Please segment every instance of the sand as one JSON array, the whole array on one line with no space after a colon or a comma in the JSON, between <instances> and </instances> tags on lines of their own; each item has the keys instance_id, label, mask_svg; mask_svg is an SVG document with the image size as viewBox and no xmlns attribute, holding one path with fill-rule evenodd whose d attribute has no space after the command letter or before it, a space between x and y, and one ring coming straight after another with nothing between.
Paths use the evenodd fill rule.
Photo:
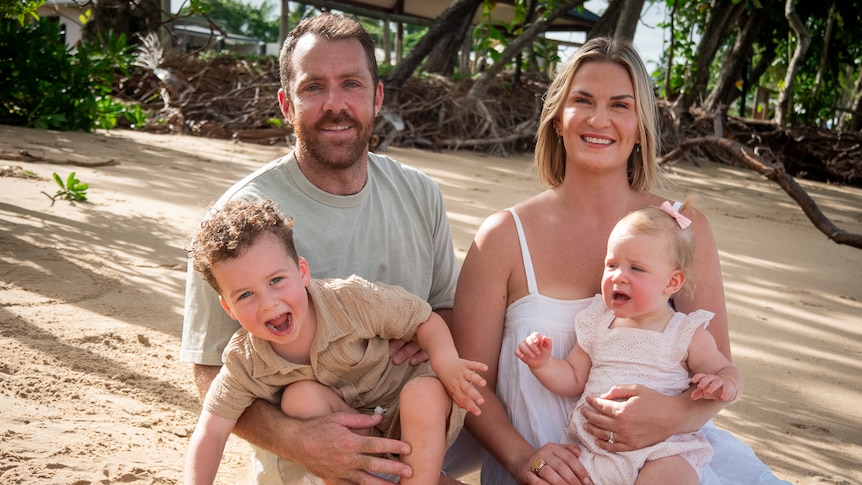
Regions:
<instances>
[{"instance_id":1,"label":"sand","mask_svg":"<svg viewBox=\"0 0 862 485\"><path fill-rule=\"evenodd\" d=\"M0 473L1 483L180 483L186 446L200 410L189 365L179 361L185 273L184 243L210 202L237 179L288 150L285 146L270 147L191 137L119 131L92 134L51 132L0 126L0 166L8 166L0 180ZM680 199L693 192L713 224L722 260L735 362L747 380L744 400L724 410L714 421L750 445L779 477L797 484L862 484L862 278L862 250L836 245L815 229L792 200L775 185L751 172L705 162L676 164L670 170L669 198ZM540 191L526 156L503 159L467 152L434 153L410 149L391 149L389 154L426 172L440 184L445 197L459 259L463 257L478 226L486 216ZM862 189L801 181L824 212L845 230L862 234ZM247 482L247 444L232 437L217 482L231 484ZM87 202L51 201L46 195L59 189L50 177L54 171L64 177L72 171L90 187ZM47 161L35 163L13 160L21 150ZM97 167L73 166L67 162L114 164ZM36 178L7 176L29 170Z\"/></svg>"}]
</instances>

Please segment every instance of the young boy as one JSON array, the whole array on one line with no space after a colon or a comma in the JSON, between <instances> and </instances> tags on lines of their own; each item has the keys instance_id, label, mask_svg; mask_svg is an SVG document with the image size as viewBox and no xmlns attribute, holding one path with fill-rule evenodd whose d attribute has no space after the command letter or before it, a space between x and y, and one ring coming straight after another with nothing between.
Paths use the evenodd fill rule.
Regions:
<instances>
[{"instance_id":1,"label":"young boy","mask_svg":"<svg viewBox=\"0 0 862 485\"><path fill-rule=\"evenodd\" d=\"M483 399L475 386L487 384L478 372L487 371L487 365L459 358L445 322L421 299L400 288L366 281L356 276L347 279L313 280L307 262L297 255L293 243L293 221L282 217L273 201L232 200L213 212L202 224L188 251L194 267L217 292L223 309L242 326L224 352L224 365L210 388L190 444L185 471L185 483L213 483L225 444L240 414L258 397L280 404L284 413L295 417L308 418L334 412L383 414L381 424L367 432L402 440L411 445L411 453L400 458L412 467L413 476L402 480L404 484L437 483L446 447L452 443L460 430L466 410L478 415ZM414 339L430 358L430 364L394 366L389 359L389 338ZM288 471L287 483L314 479L300 467Z\"/></svg>"}]
</instances>

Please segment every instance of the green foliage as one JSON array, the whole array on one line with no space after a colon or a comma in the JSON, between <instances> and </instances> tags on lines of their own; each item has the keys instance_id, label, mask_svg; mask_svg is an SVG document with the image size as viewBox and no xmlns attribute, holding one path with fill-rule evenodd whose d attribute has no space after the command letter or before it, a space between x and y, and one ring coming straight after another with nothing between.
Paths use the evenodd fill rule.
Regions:
<instances>
[{"instance_id":1,"label":"green foliage","mask_svg":"<svg viewBox=\"0 0 862 485\"><path fill-rule=\"evenodd\" d=\"M44 4L46 0L7 0L0 3L0 19L5 20L10 19L17 20L22 27L29 19L38 20L39 18L36 12L38 8Z\"/></svg>"},{"instance_id":2,"label":"green foliage","mask_svg":"<svg viewBox=\"0 0 862 485\"><path fill-rule=\"evenodd\" d=\"M673 0L666 0L667 7L669 12L673 10L673 31L670 31L671 21L665 22L656 25L671 34L673 45L673 62L671 66L669 85L670 93L660 93L664 96L672 98L683 91L688 74L695 64L695 54L699 37L705 23L709 6L709 1L703 0L683 1ZM662 56L661 66L666 66L667 57L669 53L665 51ZM663 77L666 67L662 67L661 73L653 73L654 77ZM663 81L657 84L662 88L666 88Z\"/></svg>"},{"instance_id":3,"label":"green foliage","mask_svg":"<svg viewBox=\"0 0 862 485\"><path fill-rule=\"evenodd\" d=\"M180 11L180 15L192 13L204 13L210 18L229 32L249 36L268 42L278 42L280 20L275 10L275 3L271 3L270 0L264 0L257 6L246 3L239 0L198 0Z\"/></svg>"},{"instance_id":4,"label":"green foliage","mask_svg":"<svg viewBox=\"0 0 862 485\"><path fill-rule=\"evenodd\" d=\"M71 172L64 183L63 179L55 172L52 175L54 180L60 188L53 196L43 192L41 192L51 199L51 206L59 198L72 201L87 201L86 191L90 188L88 184L81 183L76 177L75 172Z\"/></svg>"},{"instance_id":5,"label":"green foliage","mask_svg":"<svg viewBox=\"0 0 862 485\"><path fill-rule=\"evenodd\" d=\"M9 19L0 20L0 117L5 123L26 125L42 129L75 130L91 131L96 128L110 129L116 125L117 119L125 114L126 108L110 96L117 71L126 73L131 62L130 50L123 36L110 36L100 45L84 43L74 52L62 42L56 23L44 18L21 27Z\"/></svg>"},{"instance_id":6,"label":"green foliage","mask_svg":"<svg viewBox=\"0 0 862 485\"><path fill-rule=\"evenodd\" d=\"M492 21L492 14L497 2L493 0L485 0L482 5L482 21L475 26L473 51L478 59L487 58L493 63L500 63L500 54L512 41L522 34L527 27L537 19L528 19L528 2L524 0L515 0L513 6L513 22ZM522 56L521 70L530 71L533 66L548 66L560 61L556 44L541 37L533 43L531 49ZM560 0L539 0L539 6L535 9L538 14L550 12Z\"/></svg>"}]
</instances>

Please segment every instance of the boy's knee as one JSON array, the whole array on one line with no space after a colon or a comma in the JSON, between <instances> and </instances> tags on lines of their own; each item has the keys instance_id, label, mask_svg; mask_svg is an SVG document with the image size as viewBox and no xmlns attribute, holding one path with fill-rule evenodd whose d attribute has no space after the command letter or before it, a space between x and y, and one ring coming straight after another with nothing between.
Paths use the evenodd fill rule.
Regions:
<instances>
[{"instance_id":1,"label":"boy's knee","mask_svg":"<svg viewBox=\"0 0 862 485\"><path fill-rule=\"evenodd\" d=\"M451 400L442 383L436 377L428 376L415 378L407 382L402 389L400 396L400 407L402 414L411 410L415 410L418 412L429 412L435 408L439 408L448 412Z\"/></svg>"},{"instance_id":2,"label":"boy's knee","mask_svg":"<svg viewBox=\"0 0 862 485\"><path fill-rule=\"evenodd\" d=\"M343 401L332 389L315 381L298 381L285 387L281 401L281 411L287 415L298 418L311 418L334 412L344 411L347 406Z\"/></svg>"}]
</instances>

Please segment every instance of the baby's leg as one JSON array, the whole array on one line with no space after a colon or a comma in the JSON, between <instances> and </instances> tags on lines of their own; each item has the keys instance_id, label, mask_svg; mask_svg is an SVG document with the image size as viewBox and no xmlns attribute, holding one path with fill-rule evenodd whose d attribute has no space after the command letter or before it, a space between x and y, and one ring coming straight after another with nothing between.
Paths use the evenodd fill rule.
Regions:
<instances>
[{"instance_id":1,"label":"baby's leg","mask_svg":"<svg viewBox=\"0 0 862 485\"><path fill-rule=\"evenodd\" d=\"M696 485L700 483L698 476L695 470L687 460L678 454L673 456L647 461L641 469L635 482L635 485L640 485L655 484L659 485L672 483L681 485L686 484Z\"/></svg>"},{"instance_id":2,"label":"baby's leg","mask_svg":"<svg viewBox=\"0 0 862 485\"><path fill-rule=\"evenodd\" d=\"M411 445L411 454L401 456L402 461L412 467L413 475L410 479L405 478L401 480L401 485L426 484L437 483L440 478L446 446L446 435L451 407L451 400L442 383L435 377L426 376L412 379L403 388L400 395L400 421L402 433L401 439Z\"/></svg>"}]
</instances>

